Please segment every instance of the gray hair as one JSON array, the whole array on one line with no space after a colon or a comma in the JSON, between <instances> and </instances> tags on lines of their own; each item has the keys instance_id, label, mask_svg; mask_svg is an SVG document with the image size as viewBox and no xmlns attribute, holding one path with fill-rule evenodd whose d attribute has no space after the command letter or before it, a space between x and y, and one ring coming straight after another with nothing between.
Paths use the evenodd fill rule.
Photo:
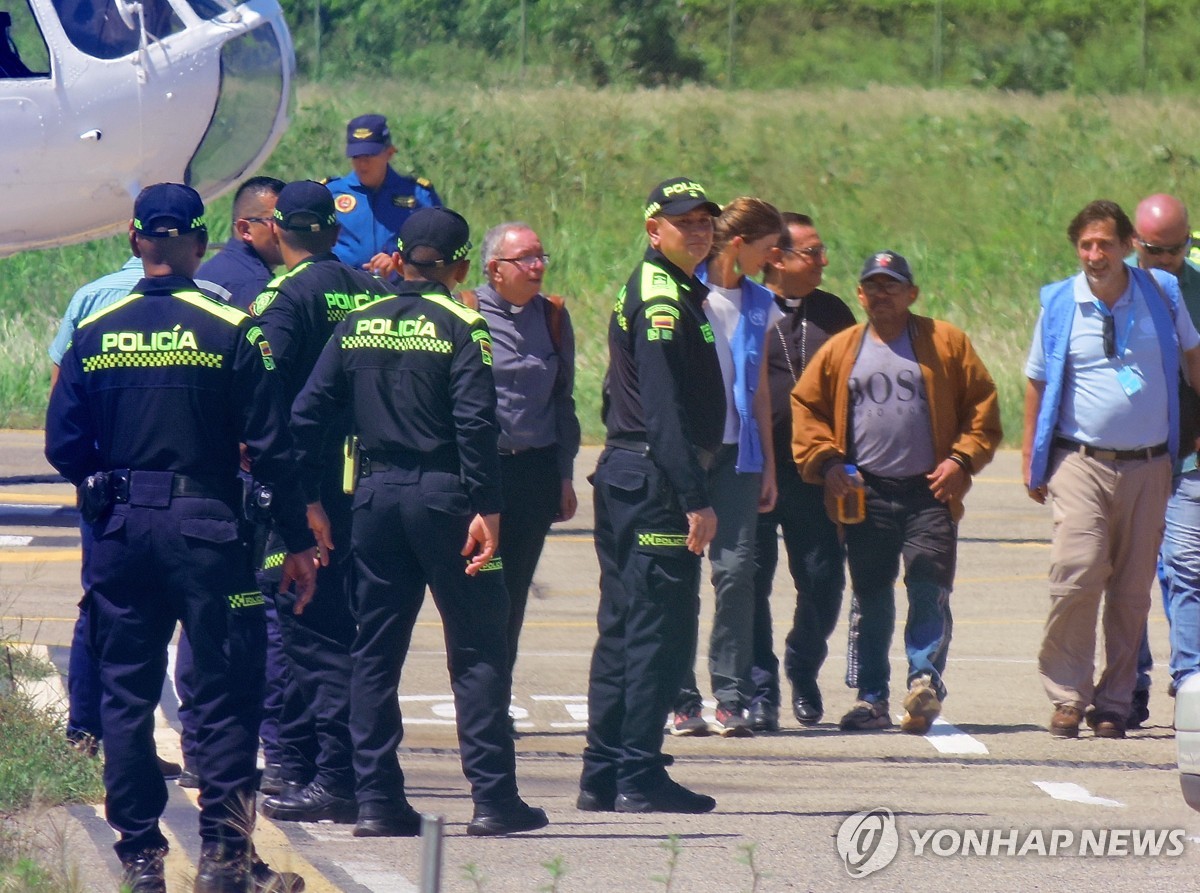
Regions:
<instances>
[{"instance_id":1,"label":"gray hair","mask_svg":"<svg viewBox=\"0 0 1200 893\"><path fill-rule=\"evenodd\" d=\"M482 264L485 270L489 262L496 256L498 248L508 233L520 230L527 230L531 232L536 232L531 226L521 221L509 221L494 226L486 232L483 238L481 248Z\"/></svg>"}]
</instances>

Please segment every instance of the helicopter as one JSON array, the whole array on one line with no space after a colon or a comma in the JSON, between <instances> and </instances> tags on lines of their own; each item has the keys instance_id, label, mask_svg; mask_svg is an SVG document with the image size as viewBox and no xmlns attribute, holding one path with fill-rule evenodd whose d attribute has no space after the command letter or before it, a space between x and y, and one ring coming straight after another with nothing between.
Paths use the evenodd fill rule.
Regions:
<instances>
[{"instance_id":1,"label":"helicopter","mask_svg":"<svg viewBox=\"0 0 1200 893\"><path fill-rule=\"evenodd\" d=\"M295 71L294 46L276 0L0 0L0 190L7 213L0 225L0 257L26 249L54 247L114 234L127 226L133 199L142 187L164 181L188 183L207 201L222 194L264 162L286 129Z\"/></svg>"}]
</instances>

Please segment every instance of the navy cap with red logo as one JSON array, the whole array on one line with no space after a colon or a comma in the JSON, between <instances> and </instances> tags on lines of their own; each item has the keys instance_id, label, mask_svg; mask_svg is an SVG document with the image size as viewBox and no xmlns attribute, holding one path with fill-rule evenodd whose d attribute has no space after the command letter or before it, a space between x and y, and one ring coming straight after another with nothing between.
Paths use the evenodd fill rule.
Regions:
<instances>
[{"instance_id":1,"label":"navy cap with red logo","mask_svg":"<svg viewBox=\"0 0 1200 893\"><path fill-rule=\"evenodd\" d=\"M866 259L858 280L861 282L874 275L882 274L911 285L914 281L908 262L904 257L890 250L883 250Z\"/></svg>"}]
</instances>

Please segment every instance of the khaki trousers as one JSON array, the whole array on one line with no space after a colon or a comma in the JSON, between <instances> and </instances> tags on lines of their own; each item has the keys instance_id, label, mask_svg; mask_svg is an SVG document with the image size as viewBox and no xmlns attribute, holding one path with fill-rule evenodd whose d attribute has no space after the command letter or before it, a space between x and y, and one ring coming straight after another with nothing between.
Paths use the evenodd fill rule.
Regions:
<instances>
[{"instance_id":1,"label":"khaki trousers","mask_svg":"<svg viewBox=\"0 0 1200 893\"><path fill-rule=\"evenodd\" d=\"M1054 522L1049 577L1051 603L1039 656L1039 670L1047 695L1056 706L1069 705L1082 710L1093 704L1097 711L1128 715L1135 683L1138 649L1145 627L1171 483L1172 462L1167 455L1148 460L1103 461L1058 448L1052 457L1052 471L1048 485ZM1103 596L1104 669L1098 682L1094 683L1097 614Z\"/></svg>"}]
</instances>

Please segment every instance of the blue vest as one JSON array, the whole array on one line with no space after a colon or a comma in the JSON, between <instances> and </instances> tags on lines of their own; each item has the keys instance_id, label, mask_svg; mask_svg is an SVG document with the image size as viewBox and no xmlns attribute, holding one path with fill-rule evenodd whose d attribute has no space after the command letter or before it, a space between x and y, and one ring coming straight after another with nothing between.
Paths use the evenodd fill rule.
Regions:
<instances>
[{"instance_id":1,"label":"blue vest","mask_svg":"<svg viewBox=\"0 0 1200 893\"><path fill-rule=\"evenodd\" d=\"M730 340L734 372L733 394L735 406L740 422L738 452L735 468L738 473L757 473L763 470L763 451L756 420L753 414L753 401L758 384L766 326L774 300L772 292L744 275L741 280L741 310L735 330ZM704 284L709 285L706 262L697 269L696 275Z\"/></svg>"},{"instance_id":2,"label":"blue vest","mask_svg":"<svg viewBox=\"0 0 1200 893\"><path fill-rule=\"evenodd\" d=\"M1045 359L1047 380L1037 420L1032 450L1029 487L1035 488L1045 484L1050 452L1058 419L1072 324L1075 314L1074 277L1042 287L1040 295L1042 310L1042 342ZM1179 454L1179 414L1178 395L1179 357L1174 321L1181 297L1175 277L1155 269L1152 278L1145 270L1127 265L1135 287L1134 301L1140 293L1146 303L1157 334L1168 394L1169 450L1173 459Z\"/></svg>"}]
</instances>

